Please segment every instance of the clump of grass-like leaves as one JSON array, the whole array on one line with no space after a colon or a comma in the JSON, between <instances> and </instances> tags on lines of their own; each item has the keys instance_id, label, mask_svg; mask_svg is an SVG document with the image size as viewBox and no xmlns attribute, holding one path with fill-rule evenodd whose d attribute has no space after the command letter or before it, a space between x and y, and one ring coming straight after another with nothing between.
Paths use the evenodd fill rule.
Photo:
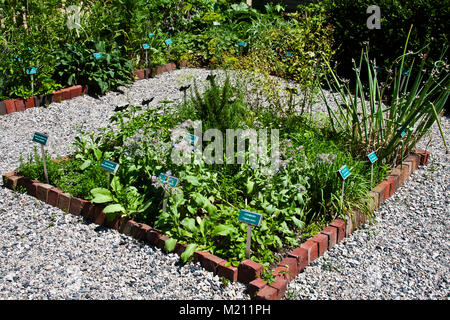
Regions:
<instances>
[{"instance_id":1,"label":"clump of grass-like leaves","mask_svg":"<svg viewBox=\"0 0 450 320\"><path fill-rule=\"evenodd\" d=\"M393 70L388 68L386 82L381 82L379 78L379 69L369 58L367 50L362 51L359 66L353 61L355 72L355 87L353 93L350 89L348 82L342 81L338 77L328 65L332 79L326 79L329 86L338 93L334 95L334 100L337 105L337 110L331 107L322 92L327 107L332 128L335 132L346 137L350 145L354 156L363 157L374 150L385 163L395 165L408 155L418 142L429 130L432 125L437 121L445 146L447 147L438 116L442 111L449 96L450 80L448 72L450 67L444 59L446 47L443 51L439 60L428 64L423 49L417 52L406 51L412 26L404 48L403 54L394 62ZM363 82L362 71L363 67L367 68L366 73L367 81ZM417 57L420 57L420 65L416 66Z\"/></svg>"}]
</instances>

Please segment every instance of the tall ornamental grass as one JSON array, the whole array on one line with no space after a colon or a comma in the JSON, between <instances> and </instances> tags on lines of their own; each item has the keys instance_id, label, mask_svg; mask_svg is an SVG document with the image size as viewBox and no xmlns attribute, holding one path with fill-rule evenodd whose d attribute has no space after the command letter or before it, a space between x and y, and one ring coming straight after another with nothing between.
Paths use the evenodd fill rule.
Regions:
<instances>
[{"instance_id":1,"label":"tall ornamental grass","mask_svg":"<svg viewBox=\"0 0 450 320\"><path fill-rule=\"evenodd\" d=\"M328 86L334 90L333 97L337 107L333 107L328 103L322 89L322 96L327 107L330 121L333 131L347 138L354 156L364 157L369 153L375 151L379 157L387 164L395 165L403 159L414 148L416 144L429 130L432 125L437 122L447 153L448 149L438 116L442 111L449 96L450 81L449 76L449 66L445 59L446 47L437 61L431 62L426 60L427 54L422 53L426 47L417 52L406 51L412 28L411 28L405 44L403 53L393 64L392 68L386 71L387 75L386 82L380 81L380 68L376 66L374 62L369 60L368 49L362 50L358 67L353 59L355 74L355 85L353 93L350 89L349 81L341 80L326 63L331 78L326 79ZM364 74L362 68L367 69Z\"/></svg>"}]
</instances>

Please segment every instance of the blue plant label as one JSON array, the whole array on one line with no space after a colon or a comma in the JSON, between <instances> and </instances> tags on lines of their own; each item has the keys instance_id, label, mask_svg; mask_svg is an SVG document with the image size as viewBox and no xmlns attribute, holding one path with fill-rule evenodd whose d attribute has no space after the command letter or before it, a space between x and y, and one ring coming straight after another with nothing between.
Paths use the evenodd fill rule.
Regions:
<instances>
[{"instance_id":1,"label":"blue plant label","mask_svg":"<svg viewBox=\"0 0 450 320\"><path fill-rule=\"evenodd\" d=\"M37 68L33 67L34 68L28 68L26 69L26 73L29 75L36 74L37 72Z\"/></svg>"},{"instance_id":2,"label":"blue plant label","mask_svg":"<svg viewBox=\"0 0 450 320\"><path fill-rule=\"evenodd\" d=\"M198 139L198 137L192 134L188 134L188 138L191 143L192 144L196 144L196 143Z\"/></svg>"},{"instance_id":3,"label":"blue plant label","mask_svg":"<svg viewBox=\"0 0 450 320\"><path fill-rule=\"evenodd\" d=\"M238 46L245 47L247 46L246 42L242 41L239 41L238 44Z\"/></svg>"},{"instance_id":4,"label":"blue plant label","mask_svg":"<svg viewBox=\"0 0 450 320\"><path fill-rule=\"evenodd\" d=\"M22 61L21 60L21 58L19 57L15 57L15 59L14 60L18 62Z\"/></svg>"},{"instance_id":5,"label":"blue plant label","mask_svg":"<svg viewBox=\"0 0 450 320\"><path fill-rule=\"evenodd\" d=\"M113 173L114 174L116 173L119 167L119 164L108 160L104 159L101 164L100 167L105 170Z\"/></svg>"},{"instance_id":6,"label":"blue plant label","mask_svg":"<svg viewBox=\"0 0 450 320\"><path fill-rule=\"evenodd\" d=\"M260 226L263 217L262 214L256 213L241 209L238 217L238 221L246 223L252 225L256 226Z\"/></svg>"},{"instance_id":7,"label":"blue plant label","mask_svg":"<svg viewBox=\"0 0 450 320\"><path fill-rule=\"evenodd\" d=\"M167 46L171 45L173 42L171 38L168 39L164 41Z\"/></svg>"},{"instance_id":8,"label":"blue plant label","mask_svg":"<svg viewBox=\"0 0 450 320\"><path fill-rule=\"evenodd\" d=\"M171 187L173 188L177 186L179 182L179 179L175 177L171 176L169 176L166 174L160 173L159 178L159 182L160 180L161 184L166 184L166 183Z\"/></svg>"},{"instance_id":9,"label":"blue plant label","mask_svg":"<svg viewBox=\"0 0 450 320\"><path fill-rule=\"evenodd\" d=\"M153 38L154 37L154 33L149 33L148 36L149 38Z\"/></svg>"},{"instance_id":10,"label":"blue plant label","mask_svg":"<svg viewBox=\"0 0 450 320\"><path fill-rule=\"evenodd\" d=\"M378 159L377 154L376 156L375 152L370 153L368 156L367 156L371 163L373 163L377 161Z\"/></svg>"},{"instance_id":11,"label":"blue plant label","mask_svg":"<svg viewBox=\"0 0 450 320\"><path fill-rule=\"evenodd\" d=\"M292 57L293 55L293 53L289 52L285 52L285 56L288 57Z\"/></svg>"},{"instance_id":12,"label":"blue plant label","mask_svg":"<svg viewBox=\"0 0 450 320\"><path fill-rule=\"evenodd\" d=\"M403 130L400 135L402 136L400 137L402 137L407 133Z\"/></svg>"},{"instance_id":13,"label":"blue plant label","mask_svg":"<svg viewBox=\"0 0 450 320\"><path fill-rule=\"evenodd\" d=\"M338 171L339 174L342 179L345 180L349 177L351 173L348 167L346 166L348 165L345 165L341 167Z\"/></svg>"},{"instance_id":14,"label":"blue plant label","mask_svg":"<svg viewBox=\"0 0 450 320\"><path fill-rule=\"evenodd\" d=\"M103 53L99 52L95 53L93 55L96 59L100 59L103 55Z\"/></svg>"},{"instance_id":15,"label":"blue plant label","mask_svg":"<svg viewBox=\"0 0 450 320\"><path fill-rule=\"evenodd\" d=\"M33 138L33 142L36 142L42 144L42 145L46 145L47 139L48 141L48 136L37 132L35 132Z\"/></svg>"},{"instance_id":16,"label":"blue plant label","mask_svg":"<svg viewBox=\"0 0 450 320\"><path fill-rule=\"evenodd\" d=\"M410 70L405 70L404 72L403 70L403 75L408 76L410 72Z\"/></svg>"},{"instance_id":17,"label":"blue plant label","mask_svg":"<svg viewBox=\"0 0 450 320\"><path fill-rule=\"evenodd\" d=\"M166 174L160 173L159 178L160 182L163 184L167 183L168 177Z\"/></svg>"},{"instance_id":18,"label":"blue plant label","mask_svg":"<svg viewBox=\"0 0 450 320\"><path fill-rule=\"evenodd\" d=\"M217 21L213 21L213 25L215 26L219 26L220 24L221 23Z\"/></svg>"},{"instance_id":19,"label":"blue plant label","mask_svg":"<svg viewBox=\"0 0 450 320\"><path fill-rule=\"evenodd\" d=\"M176 187L179 181L179 179L175 177L171 176L168 177L168 182L169 186L173 188Z\"/></svg>"},{"instance_id":20,"label":"blue plant label","mask_svg":"<svg viewBox=\"0 0 450 320\"><path fill-rule=\"evenodd\" d=\"M143 43L145 44L142 44L143 49L146 50L150 49L150 45L147 43Z\"/></svg>"}]
</instances>

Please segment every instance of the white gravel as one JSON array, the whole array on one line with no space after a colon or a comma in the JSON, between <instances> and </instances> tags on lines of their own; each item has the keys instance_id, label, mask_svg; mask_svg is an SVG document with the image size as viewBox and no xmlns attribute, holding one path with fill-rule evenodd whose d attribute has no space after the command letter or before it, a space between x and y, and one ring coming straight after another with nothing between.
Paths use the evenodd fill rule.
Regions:
<instances>
[{"instance_id":1,"label":"white gravel","mask_svg":"<svg viewBox=\"0 0 450 320\"><path fill-rule=\"evenodd\" d=\"M82 219L65 213L33 198L4 188L0 184L0 299L250 299L241 283L223 285L219 278L191 263L180 265L178 256L164 253L152 246L140 243L115 231L85 223ZM436 126L431 147L431 164L415 172L404 186L376 212L376 224L357 231L314 262L288 286L287 297L293 299L446 299L449 295L449 258L449 226L448 222L450 186L449 155L445 155ZM128 102L139 105L143 99L155 98L150 105L155 106L163 99L180 101L183 95L177 88L198 79L204 79L211 71L198 69L183 69L133 83L126 95L111 92L97 99L87 96L52 104L47 108L36 108L0 117L0 173L5 173L18 168L20 155L25 156L33 149L32 136L35 131L50 134L47 150L54 156L70 154L78 125L93 130L106 126L115 106ZM443 117L443 126L450 141L450 120ZM318 103L315 109L324 112L324 106Z\"/></svg>"}]
</instances>

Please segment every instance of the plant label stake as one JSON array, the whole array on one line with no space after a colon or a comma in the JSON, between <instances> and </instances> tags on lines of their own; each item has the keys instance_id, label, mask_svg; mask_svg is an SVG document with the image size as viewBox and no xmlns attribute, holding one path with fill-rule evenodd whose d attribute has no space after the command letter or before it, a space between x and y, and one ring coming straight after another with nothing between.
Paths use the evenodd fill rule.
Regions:
<instances>
[{"instance_id":1,"label":"plant label stake","mask_svg":"<svg viewBox=\"0 0 450 320\"><path fill-rule=\"evenodd\" d=\"M372 189L373 183L373 165L378 159L377 154L376 156L375 152L370 153L367 157L371 163L371 183L370 185Z\"/></svg>"},{"instance_id":2,"label":"plant label stake","mask_svg":"<svg viewBox=\"0 0 450 320\"><path fill-rule=\"evenodd\" d=\"M165 43L168 47L168 53L170 56L170 46L173 42L171 38L168 39L164 41Z\"/></svg>"},{"instance_id":3,"label":"plant label stake","mask_svg":"<svg viewBox=\"0 0 450 320\"><path fill-rule=\"evenodd\" d=\"M351 173L347 165L343 165L338 171L339 175L342 180L342 190L341 194L342 200L342 206L343 204L344 194L345 184L345 180L349 177Z\"/></svg>"},{"instance_id":4,"label":"plant label stake","mask_svg":"<svg viewBox=\"0 0 450 320\"><path fill-rule=\"evenodd\" d=\"M400 167L401 165L401 171L402 169L402 160L403 146L403 142L402 138L406 135L406 131L404 130L403 130L400 132L401 129L399 130L400 134L400 146L401 150L400 148L401 153L400 154L401 162ZM395 160L395 164L397 159L398 153L398 148L397 150Z\"/></svg>"},{"instance_id":5,"label":"plant label stake","mask_svg":"<svg viewBox=\"0 0 450 320\"><path fill-rule=\"evenodd\" d=\"M238 44L241 57L243 54L243 48L247 46L247 43L243 41L239 41Z\"/></svg>"},{"instance_id":6,"label":"plant label stake","mask_svg":"<svg viewBox=\"0 0 450 320\"><path fill-rule=\"evenodd\" d=\"M149 40L150 38L151 40L150 46L152 46L152 44L154 37L154 33L149 33L148 36Z\"/></svg>"},{"instance_id":7,"label":"plant label stake","mask_svg":"<svg viewBox=\"0 0 450 320\"><path fill-rule=\"evenodd\" d=\"M160 182L164 185L168 184L169 187L174 188L178 185L179 179L175 177L171 176L169 176L166 174L160 173L159 178ZM163 211L164 212L166 212L167 208L167 200L168 194L166 188L164 188L165 192L164 192Z\"/></svg>"},{"instance_id":8,"label":"plant label stake","mask_svg":"<svg viewBox=\"0 0 450 320\"><path fill-rule=\"evenodd\" d=\"M108 160L104 159L101 163L100 167L105 170L107 171L108 180L108 184L110 180L110 175L111 171L114 175L116 173L119 167L119 164Z\"/></svg>"},{"instance_id":9,"label":"plant label stake","mask_svg":"<svg viewBox=\"0 0 450 320\"><path fill-rule=\"evenodd\" d=\"M33 138L33 142L36 142L40 144L41 145L42 159L43 161L44 175L47 185L49 183L46 165L46 161L45 157L44 146L45 146L48 139L48 136L37 132L35 132Z\"/></svg>"},{"instance_id":10,"label":"plant label stake","mask_svg":"<svg viewBox=\"0 0 450 320\"><path fill-rule=\"evenodd\" d=\"M142 44L143 49L145 50L146 66L148 66L148 49L150 49L150 45L147 43L143 43L145 44Z\"/></svg>"},{"instance_id":11,"label":"plant label stake","mask_svg":"<svg viewBox=\"0 0 450 320\"><path fill-rule=\"evenodd\" d=\"M33 97L34 89L34 74L38 73L37 72L37 68L35 67L31 68L26 69L26 73L29 75L31 75L31 85L32 95Z\"/></svg>"},{"instance_id":12,"label":"plant label stake","mask_svg":"<svg viewBox=\"0 0 450 320\"><path fill-rule=\"evenodd\" d=\"M251 236L251 227L252 225L256 226L260 226L262 219L262 214L256 213L241 209L239 214L238 221L243 222L247 224L247 230L246 251L246 258L248 259L250 258Z\"/></svg>"}]
</instances>

